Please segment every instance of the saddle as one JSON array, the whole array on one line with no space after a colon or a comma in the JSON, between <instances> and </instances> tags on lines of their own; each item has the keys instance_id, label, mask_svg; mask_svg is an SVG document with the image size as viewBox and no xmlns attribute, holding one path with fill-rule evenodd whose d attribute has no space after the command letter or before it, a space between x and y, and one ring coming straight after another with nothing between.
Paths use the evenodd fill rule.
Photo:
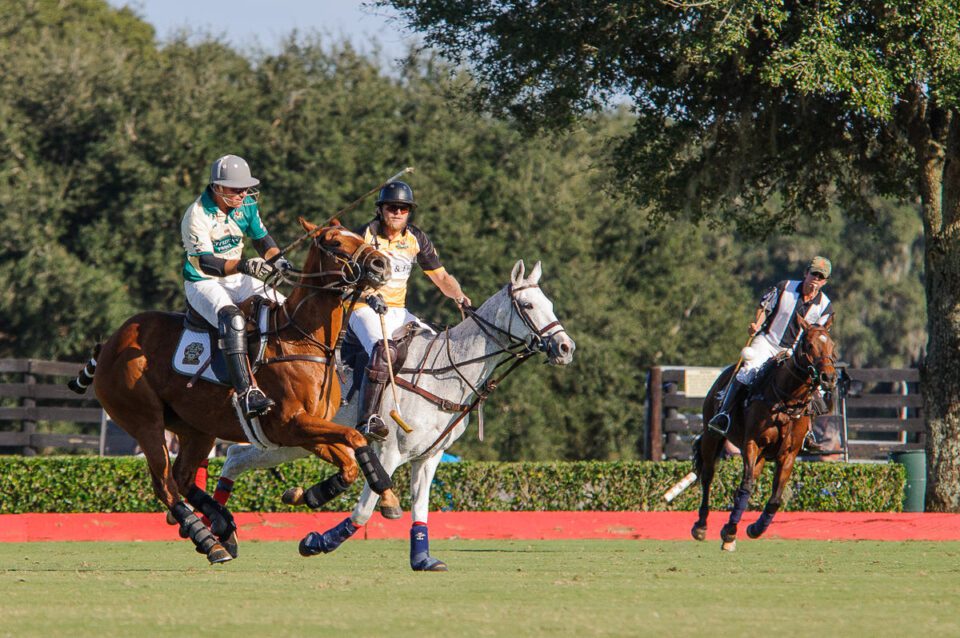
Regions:
<instances>
[{"instance_id":1,"label":"saddle","mask_svg":"<svg viewBox=\"0 0 960 638\"><path fill-rule=\"evenodd\" d=\"M220 385L229 386L230 382L224 357L219 347L219 336L218 329L212 326L193 308L187 303L183 318L183 329L173 357L172 366L177 373L192 378L196 377ZM251 354L251 366L255 372L263 359L267 338L269 313L276 303L260 296L256 296L247 319L248 350Z\"/></svg>"},{"instance_id":2,"label":"saddle","mask_svg":"<svg viewBox=\"0 0 960 638\"><path fill-rule=\"evenodd\" d=\"M364 371L370 363L368 356L354 331L348 327L340 350L341 383L343 387L342 402L345 405L351 401L355 393L360 390ZM405 361L410 344L414 336L431 330L415 322L411 322L396 330L389 339L391 347L391 361L394 373L398 374Z\"/></svg>"}]
</instances>

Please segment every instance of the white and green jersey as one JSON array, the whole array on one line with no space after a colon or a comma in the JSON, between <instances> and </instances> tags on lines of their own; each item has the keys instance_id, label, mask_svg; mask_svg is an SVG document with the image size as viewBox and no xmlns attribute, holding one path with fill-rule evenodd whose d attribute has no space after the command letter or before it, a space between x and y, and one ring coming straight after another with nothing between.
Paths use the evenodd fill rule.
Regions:
<instances>
[{"instance_id":1,"label":"white and green jersey","mask_svg":"<svg viewBox=\"0 0 960 638\"><path fill-rule=\"evenodd\" d=\"M247 236L255 240L265 237L268 233L261 220L258 206L254 198L247 196L240 207L232 210L228 214L221 211L216 204L208 187L200 197L187 208L181 223L182 240L186 254L186 258L182 273L186 281L198 281L216 278L204 273L200 268L199 259L200 255L210 254L223 259L240 259L242 255L243 237Z\"/></svg>"}]
</instances>

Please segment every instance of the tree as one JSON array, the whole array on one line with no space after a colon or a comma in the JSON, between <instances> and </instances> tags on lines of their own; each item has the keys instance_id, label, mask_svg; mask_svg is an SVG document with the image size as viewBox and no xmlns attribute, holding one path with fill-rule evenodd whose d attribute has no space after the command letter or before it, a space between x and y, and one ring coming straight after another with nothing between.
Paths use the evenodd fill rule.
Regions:
<instances>
[{"instance_id":1,"label":"tree","mask_svg":"<svg viewBox=\"0 0 960 638\"><path fill-rule=\"evenodd\" d=\"M804 216L824 220L832 203L853 218L875 220L874 195L921 202L928 342L921 370L927 428L928 506L938 510L960 510L960 302L960 8L954 0L833 0L818 3L727 0L632 2L532 0L381 0L399 10L405 23L422 34L425 43L450 59L467 64L479 82L469 95L478 108L512 116L523 127L564 126L622 94L632 98L638 122L611 157L621 178L654 218L730 223L753 236L792 230Z\"/></svg>"}]
</instances>

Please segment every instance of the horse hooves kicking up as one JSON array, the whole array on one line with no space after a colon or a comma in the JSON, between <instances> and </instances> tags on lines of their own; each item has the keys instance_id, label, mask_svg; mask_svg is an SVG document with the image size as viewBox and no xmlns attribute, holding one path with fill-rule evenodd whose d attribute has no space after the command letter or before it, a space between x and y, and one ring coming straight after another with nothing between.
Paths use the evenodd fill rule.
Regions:
<instances>
[{"instance_id":1,"label":"horse hooves kicking up","mask_svg":"<svg viewBox=\"0 0 960 638\"><path fill-rule=\"evenodd\" d=\"M282 503L289 505L304 505L304 498L305 490L301 487L297 486L286 490L281 497Z\"/></svg>"},{"instance_id":2,"label":"horse hooves kicking up","mask_svg":"<svg viewBox=\"0 0 960 638\"><path fill-rule=\"evenodd\" d=\"M694 539L698 541L705 541L707 534L707 530L706 526L699 526L695 524L691 530L691 534Z\"/></svg>"},{"instance_id":3,"label":"horse hooves kicking up","mask_svg":"<svg viewBox=\"0 0 960 638\"><path fill-rule=\"evenodd\" d=\"M727 542L727 541L722 542L721 550L725 552L732 552L736 551L736 540Z\"/></svg>"}]
</instances>

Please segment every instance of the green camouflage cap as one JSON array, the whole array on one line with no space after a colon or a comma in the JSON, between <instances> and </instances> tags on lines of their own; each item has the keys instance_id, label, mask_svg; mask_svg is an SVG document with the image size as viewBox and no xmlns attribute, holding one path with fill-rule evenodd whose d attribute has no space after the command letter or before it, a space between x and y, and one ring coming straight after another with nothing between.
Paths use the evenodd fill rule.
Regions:
<instances>
[{"instance_id":1,"label":"green camouflage cap","mask_svg":"<svg viewBox=\"0 0 960 638\"><path fill-rule=\"evenodd\" d=\"M818 273L822 275L826 278L830 277L832 269L832 264L827 258L820 256L815 256L810 262L808 266L807 271L811 273Z\"/></svg>"}]
</instances>

